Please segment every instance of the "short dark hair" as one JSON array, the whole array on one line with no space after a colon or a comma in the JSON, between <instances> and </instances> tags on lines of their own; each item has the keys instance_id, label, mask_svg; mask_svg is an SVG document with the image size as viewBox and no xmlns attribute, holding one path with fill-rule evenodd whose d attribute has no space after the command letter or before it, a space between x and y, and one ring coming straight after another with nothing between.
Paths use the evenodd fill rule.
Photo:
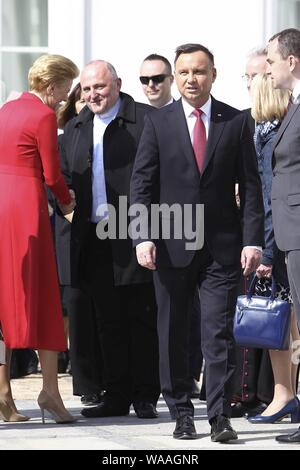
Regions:
<instances>
[{"instance_id":1,"label":"short dark hair","mask_svg":"<svg viewBox=\"0 0 300 470\"><path fill-rule=\"evenodd\" d=\"M172 73L172 68L170 63L169 60L165 57L161 55L155 53L148 55L142 62L149 61L159 60L163 62L167 68L168 73L171 75Z\"/></svg>"},{"instance_id":2,"label":"short dark hair","mask_svg":"<svg viewBox=\"0 0 300 470\"><path fill-rule=\"evenodd\" d=\"M283 59L287 59L289 55L293 55L300 58L300 30L294 28L290 28L282 31L272 36L269 41L270 42L276 39L278 40L278 51Z\"/></svg>"},{"instance_id":3,"label":"short dark hair","mask_svg":"<svg viewBox=\"0 0 300 470\"><path fill-rule=\"evenodd\" d=\"M175 51L175 58L174 63L175 65L178 58L181 54L183 54L190 53L200 51L204 52L208 57L213 66L214 66L214 58L213 54L209 51L209 49L204 46L200 44L194 43L188 43L178 46Z\"/></svg>"}]
</instances>

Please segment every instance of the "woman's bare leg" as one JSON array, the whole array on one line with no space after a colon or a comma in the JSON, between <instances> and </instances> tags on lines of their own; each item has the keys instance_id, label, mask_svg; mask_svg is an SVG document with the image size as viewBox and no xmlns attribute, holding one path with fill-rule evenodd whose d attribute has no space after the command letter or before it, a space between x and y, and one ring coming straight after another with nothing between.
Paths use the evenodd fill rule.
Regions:
<instances>
[{"instance_id":1,"label":"woman's bare leg","mask_svg":"<svg viewBox=\"0 0 300 470\"><path fill-rule=\"evenodd\" d=\"M12 351L6 347L6 364L0 365L0 414L2 418L6 421L16 422L21 421L25 421L30 418L19 413L16 407L15 403L13 399L10 381L10 371L11 357Z\"/></svg>"},{"instance_id":2,"label":"woman's bare leg","mask_svg":"<svg viewBox=\"0 0 300 470\"><path fill-rule=\"evenodd\" d=\"M296 378L297 366L292 363L292 347L287 351L269 350L270 357L274 376L274 383L275 383L273 400L262 414L264 416L269 416L275 414L287 404L295 396L296 384ZM292 308L291 334L292 340L299 339L299 335L297 325L295 313Z\"/></svg>"},{"instance_id":3,"label":"woman's bare leg","mask_svg":"<svg viewBox=\"0 0 300 470\"><path fill-rule=\"evenodd\" d=\"M43 378L43 388L38 397L38 403L41 409L43 422L44 422L44 411L46 410L50 413L57 423L68 423L72 422L76 419L67 411L61 398L58 386L57 365L57 352L45 350L39 350L39 355Z\"/></svg>"}]
</instances>

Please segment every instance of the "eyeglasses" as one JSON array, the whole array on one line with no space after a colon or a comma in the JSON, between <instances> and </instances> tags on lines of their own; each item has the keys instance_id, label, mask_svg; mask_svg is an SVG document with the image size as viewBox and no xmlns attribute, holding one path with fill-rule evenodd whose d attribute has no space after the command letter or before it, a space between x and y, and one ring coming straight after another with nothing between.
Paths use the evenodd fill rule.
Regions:
<instances>
[{"instance_id":1,"label":"eyeglasses","mask_svg":"<svg viewBox=\"0 0 300 470\"><path fill-rule=\"evenodd\" d=\"M148 85L150 80L155 84L162 83L168 75L166 74L158 74L160 75L148 76L141 76L139 77L140 81L143 85Z\"/></svg>"}]
</instances>

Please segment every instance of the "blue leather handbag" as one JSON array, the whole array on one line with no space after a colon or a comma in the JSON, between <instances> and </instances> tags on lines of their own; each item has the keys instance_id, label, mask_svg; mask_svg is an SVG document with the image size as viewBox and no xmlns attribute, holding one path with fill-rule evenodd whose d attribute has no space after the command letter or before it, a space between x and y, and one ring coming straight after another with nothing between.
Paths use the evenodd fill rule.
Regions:
<instances>
[{"instance_id":1,"label":"blue leather handbag","mask_svg":"<svg viewBox=\"0 0 300 470\"><path fill-rule=\"evenodd\" d=\"M258 279L256 275L252 281L247 295L238 296L234 320L233 332L236 343L240 346L268 349L288 350L290 345L291 310L289 302L275 298L276 294L276 283L274 278L272 278L272 289L270 297L255 296L254 293L256 283Z\"/></svg>"}]
</instances>

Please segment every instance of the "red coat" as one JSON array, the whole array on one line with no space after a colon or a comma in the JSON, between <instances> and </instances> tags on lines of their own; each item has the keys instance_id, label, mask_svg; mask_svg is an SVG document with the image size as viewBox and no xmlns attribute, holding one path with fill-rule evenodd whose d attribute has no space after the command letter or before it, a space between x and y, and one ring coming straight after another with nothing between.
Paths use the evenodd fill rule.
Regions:
<instances>
[{"instance_id":1,"label":"red coat","mask_svg":"<svg viewBox=\"0 0 300 470\"><path fill-rule=\"evenodd\" d=\"M7 103L0 109L0 319L6 345L10 348L29 348L61 351L66 349L60 296L51 229L44 183L48 185L58 199L63 203L70 203L69 192L60 171L57 147L57 130L55 113L36 96L30 93L23 93L19 99Z\"/></svg>"}]
</instances>

